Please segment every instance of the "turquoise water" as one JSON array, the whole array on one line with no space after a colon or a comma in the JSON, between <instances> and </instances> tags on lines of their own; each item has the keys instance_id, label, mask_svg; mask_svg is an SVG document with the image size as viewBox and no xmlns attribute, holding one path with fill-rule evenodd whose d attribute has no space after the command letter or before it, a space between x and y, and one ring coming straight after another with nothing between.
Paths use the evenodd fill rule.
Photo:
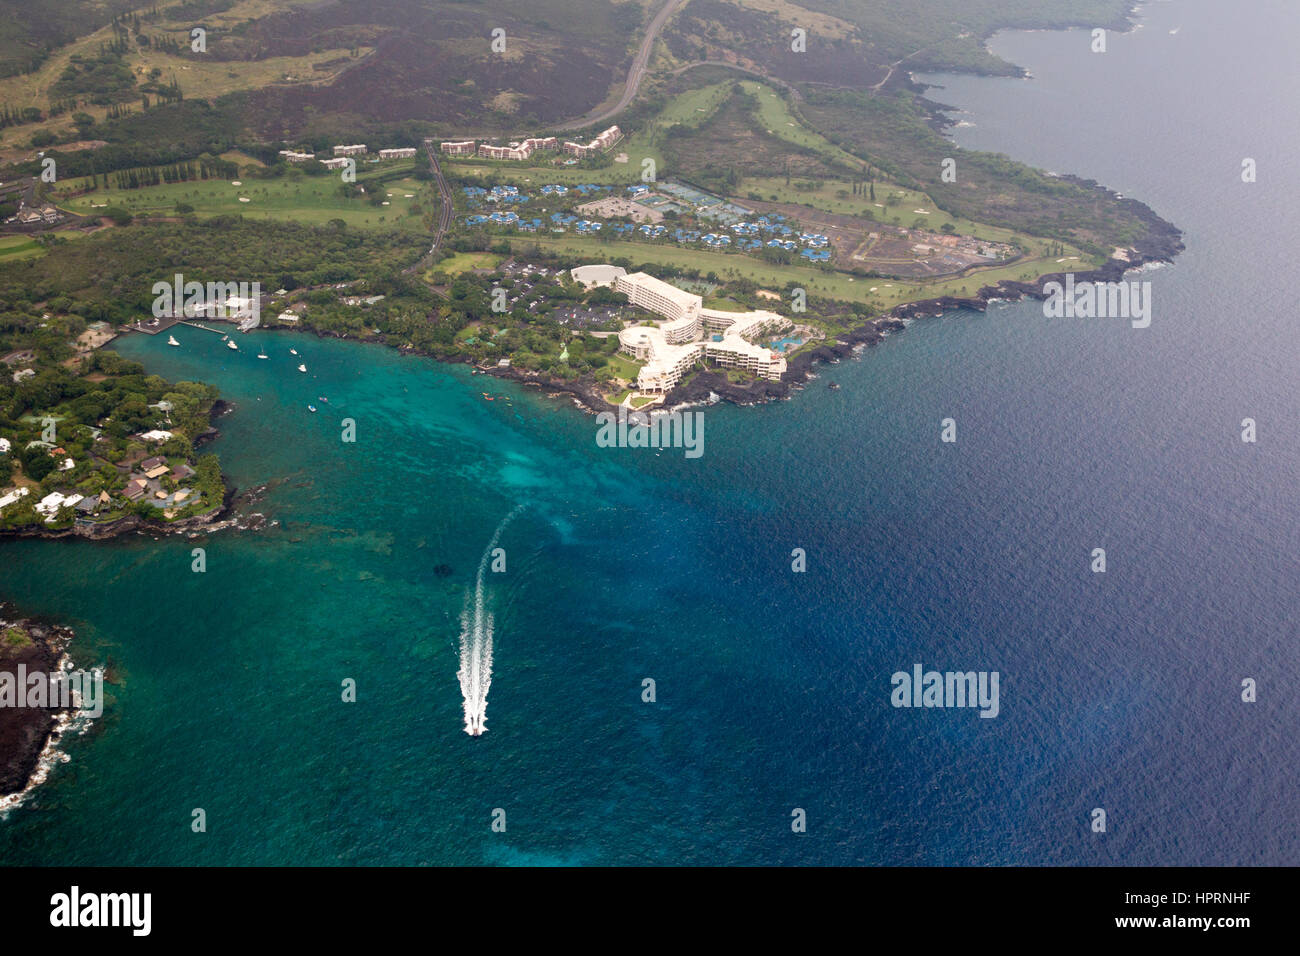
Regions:
<instances>
[{"instance_id":1,"label":"turquoise water","mask_svg":"<svg viewBox=\"0 0 1300 956\"><path fill-rule=\"evenodd\" d=\"M1188 251L1175 266L1148 272L1157 304L1151 328L1137 333L1124 323L1048 321L1033 302L921 321L782 404L706 408L704 456L595 446L596 423L559 399L376 347L259 331L229 353L212 334L182 329L180 350L140 336L118 346L163 376L214 381L236 405L214 447L240 488L277 481L259 506L279 527L194 541L0 542L4 596L77 626L79 658L116 663L123 677L105 718L29 803L0 825L0 861L8 863L590 863L1183 864L1296 863L1295 799L1300 551L1293 298L1269 251L1295 247L1300 200L1282 175L1233 191L1243 142L1274 170L1295 152L1293 127L1257 118L1283 114L1297 93L1289 46L1300 12L1266 3L1272 21L1192 0L1152 6L1146 29L1112 42L1104 70L1075 33L1000 36L1036 81L953 80L940 98L970 109L978 144L1100 179L1146 200L1187 230ZM485 736L466 736L457 672L461 621L485 549L504 517L524 505L501 535L508 570L485 578L496 640ZM890 708L890 674L913 665L1002 673L1001 715ZM1244 450L1236 434L1242 416L1256 416L1267 439ZM1104 841L1086 830L1094 806L1111 815ZM1238 701L1242 676L1259 680L1258 704ZM1087 571L1094 546L1108 548L1108 574ZM956 417L958 444L939 444L939 421ZM808 810L808 833L790 833L792 808ZM207 573L189 570L195 544L207 547ZM207 810L208 833L189 831L193 808ZM357 443L340 442L342 418L356 420ZM358 702L340 701L343 679L357 680ZM791 573L792 549L807 552L807 573ZM1211 78L1205 62L1249 65ZM506 834L489 828L496 807L507 810ZM656 681L656 703L641 702L643 679Z\"/></svg>"}]
</instances>

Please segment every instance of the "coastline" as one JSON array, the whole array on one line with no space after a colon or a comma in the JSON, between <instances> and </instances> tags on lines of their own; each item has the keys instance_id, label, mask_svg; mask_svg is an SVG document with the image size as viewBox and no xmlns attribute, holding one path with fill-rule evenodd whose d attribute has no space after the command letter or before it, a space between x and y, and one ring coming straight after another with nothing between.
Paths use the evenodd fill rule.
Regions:
<instances>
[{"instance_id":1,"label":"coastline","mask_svg":"<svg viewBox=\"0 0 1300 956\"><path fill-rule=\"evenodd\" d=\"M4 707L0 709L0 816L20 805L33 790L46 780L53 765L70 759L58 746L76 721L85 730L89 722L78 720L72 711L60 708ZM0 632L15 628L24 631L31 643L17 648L0 647L0 670L12 674L11 669L23 665L30 672L51 673L69 668L72 662L67 650L76 634L71 628L34 619L17 617L11 605L0 603Z\"/></svg>"},{"instance_id":2,"label":"coastline","mask_svg":"<svg viewBox=\"0 0 1300 956\"><path fill-rule=\"evenodd\" d=\"M224 491L221 505L211 512L171 522L166 522L145 518L133 513L124 515L117 520L101 524L76 522L70 527L51 529L37 525L12 528L0 528L0 539L40 539L53 540L75 538L97 541L109 540L132 532L160 539L174 535L196 536L201 528L210 533L232 527L238 527L242 530L261 526L253 520L261 515L251 515L248 525L241 526L233 513L236 505L257 492L256 488L244 495L222 475ZM210 422L234 410L234 405L218 398L209 413ZM192 442L196 449L218 438L221 432L214 424Z\"/></svg>"},{"instance_id":3,"label":"coastline","mask_svg":"<svg viewBox=\"0 0 1300 956\"><path fill-rule=\"evenodd\" d=\"M743 384L732 383L721 370L707 369L667 393L656 411L721 401L744 406L785 399L813 378L815 365L840 361L906 327L907 321L963 309L984 313L991 302L1048 298L1044 288L1050 282L1064 283L1067 272L1046 273L1034 281L1005 280L982 287L972 296L941 296L904 303L836 336L833 340L789 357L786 375L779 381L759 379ZM1148 225L1149 232L1128 248L1128 258L1113 256L1096 269L1072 273L1075 282L1118 282L1128 273L1157 263L1170 264L1184 248L1181 230L1159 216L1144 203L1118 193L1091 180L1064 173L1059 179L1104 192L1112 201L1124 204ZM595 414L619 408L605 399L593 378L587 376L568 381L510 367L479 368L469 361L410 346L393 344L385 334L351 340L391 348L403 354L425 357L448 365L471 365L482 374L542 390L556 396L569 396L582 411ZM275 330L295 334L311 334L319 338L347 339L337 333L313 329L287 328Z\"/></svg>"},{"instance_id":4,"label":"coastline","mask_svg":"<svg viewBox=\"0 0 1300 956\"><path fill-rule=\"evenodd\" d=\"M903 303L813 349L791 355L785 376L779 381L760 379L741 385L730 382L722 371L706 370L668 392L661 408L667 409L722 400L743 406L784 399L814 377L814 366L842 360L866 346L875 345L889 333L904 330L907 320L938 316L961 309L984 313L991 302L1047 298L1046 284L1065 281L1066 271L1043 275L1033 282L1006 280L982 287L972 296L943 296ZM1156 263L1171 263L1184 248L1181 230L1161 218L1141 201L1123 197L1093 181L1071 175L1060 178L1103 191L1114 201L1126 204L1149 225L1149 233L1131 245L1129 258L1113 256L1098 268L1073 274L1075 282L1118 282L1128 273ZM590 379L566 381L508 368L482 370L486 374L572 397L579 407L592 414L617 408L603 397ZM408 354L427 354L414 349L401 349Z\"/></svg>"}]
</instances>

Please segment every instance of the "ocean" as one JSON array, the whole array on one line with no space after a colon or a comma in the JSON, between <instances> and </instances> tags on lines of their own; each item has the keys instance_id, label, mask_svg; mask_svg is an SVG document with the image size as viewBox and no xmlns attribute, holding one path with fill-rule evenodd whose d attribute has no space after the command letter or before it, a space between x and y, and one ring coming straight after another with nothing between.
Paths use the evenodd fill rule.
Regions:
<instances>
[{"instance_id":1,"label":"ocean","mask_svg":"<svg viewBox=\"0 0 1300 956\"><path fill-rule=\"evenodd\" d=\"M138 335L115 346L166 378L212 381L235 406L213 448L240 489L272 483L258 507L277 526L170 541L0 541L3 597L77 628L74 657L118 671L105 717L66 747L71 759L0 825L0 864L673 864L1086 865L1295 864L1300 587L1295 304L1286 277L1300 217L1294 184L1297 8L1280 0L1178 0L1143 6L1139 28L1092 54L1087 31L999 34L990 45L1034 78L925 77L934 98L961 109L958 142L1093 179L1143 201L1186 232L1177 263L1133 277L1153 283L1153 323L1143 330L1117 319L1045 319L1041 302L1007 303L917 321L855 360L827 367L792 400L756 408L704 407L704 454L596 446L596 421L558 398L375 346L263 331L241 337L238 355L208 332L180 329L181 349ZM999 672L999 713L891 706L891 674L924 669ZM469 737L459 671L466 653L485 682L488 635L492 653L484 735ZM1258 160L1258 182L1240 182L1242 158ZM1258 421L1258 443L1240 442L1245 417ZM957 442L939 442L942 419L956 420ZM1092 549L1106 549L1107 573L1090 571ZM1107 832L1091 832L1093 808L1106 809ZM1241 701L1242 679L1257 681L1258 701ZM193 547L205 548L206 572L191 571Z\"/></svg>"}]
</instances>

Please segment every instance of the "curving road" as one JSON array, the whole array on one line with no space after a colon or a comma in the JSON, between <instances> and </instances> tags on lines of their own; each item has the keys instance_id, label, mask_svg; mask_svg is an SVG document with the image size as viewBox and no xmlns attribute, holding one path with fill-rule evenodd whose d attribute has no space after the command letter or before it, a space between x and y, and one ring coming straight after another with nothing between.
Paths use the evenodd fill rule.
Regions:
<instances>
[{"instance_id":1,"label":"curving road","mask_svg":"<svg viewBox=\"0 0 1300 956\"><path fill-rule=\"evenodd\" d=\"M668 0L651 22L636 56L633 61L623 93L615 105L556 127L557 130L571 130L605 122L624 111L636 96L647 72L654 45L667 20L690 0ZM432 140L427 140L422 144L430 161L439 193L441 207L437 226L431 248L418 262L404 271L412 272L437 251L452 222L453 210L450 190L441 170Z\"/></svg>"},{"instance_id":2,"label":"curving road","mask_svg":"<svg viewBox=\"0 0 1300 956\"><path fill-rule=\"evenodd\" d=\"M648 71L648 66L655 42L669 18L690 0L668 0L651 22L638 52L632 63L623 93L617 103L612 107L594 112L556 127L559 130L571 130L604 123L626 110L639 91L640 86Z\"/></svg>"}]
</instances>

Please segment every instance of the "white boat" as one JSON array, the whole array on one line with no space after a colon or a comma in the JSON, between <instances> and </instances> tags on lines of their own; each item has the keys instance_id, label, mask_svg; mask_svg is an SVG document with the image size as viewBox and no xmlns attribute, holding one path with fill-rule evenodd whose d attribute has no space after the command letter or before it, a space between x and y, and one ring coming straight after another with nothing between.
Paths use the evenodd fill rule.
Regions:
<instances>
[{"instance_id":1,"label":"white boat","mask_svg":"<svg viewBox=\"0 0 1300 956\"><path fill-rule=\"evenodd\" d=\"M296 350L296 349L291 348L290 351L291 354L296 356L298 354Z\"/></svg>"},{"instance_id":2,"label":"white boat","mask_svg":"<svg viewBox=\"0 0 1300 956\"><path fill-rule=\"evenodd\" d=\"M305 373L307 370L305 364L300 364L298 367L298 371Z\"/></svg>"},{"instance_id":3,"label":"white boat","mask_svg":"<svg viewBox=\"0 0 1300 956\"><path fill-rule=\"evenodd\" d=\"M232 339L227 342L227 347L232 350L238 350L238 346L233 339Z\"/></svg>"},{"instance_id":4,"label":"white boat","mask_svg":"<svg viewBox=\"0 0 1300 956\"><path fill-rule=\"evenodd\" d=\"M266 359L270 358L265 354L260 352L257 356L258 359Z\"/></svg>"},{"instance_id":5,"label":"white boat","mask_svg":"<svg viewBox=\"0 0 1300 956\"><path fill-rule=\"evenodd\" d=\"M167 344L170 346L179 346L180 344L173 336L169 335Z\"/></svg>"}]
</instances>

